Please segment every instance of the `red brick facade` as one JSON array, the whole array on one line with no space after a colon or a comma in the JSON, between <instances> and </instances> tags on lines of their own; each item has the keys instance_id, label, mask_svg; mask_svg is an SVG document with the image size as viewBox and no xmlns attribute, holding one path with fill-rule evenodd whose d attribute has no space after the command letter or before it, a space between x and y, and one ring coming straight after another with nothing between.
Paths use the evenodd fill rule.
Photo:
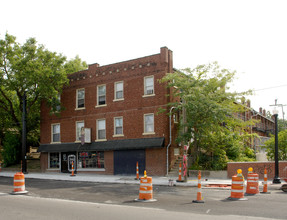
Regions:
<instances>
[{"instance_id":1,"label":"red brick facade","mask_svg":"<svg viewBox=\"0 0 287 220\"><path fill-rule=\"evenodd\" d=\"M265 162L232 162L228 163L227 168L228 174L228 178L230 178L234 175L237 174L237 169L241 169L244 176L245 177L247 177L248 172L248 168L251 167L253 168L253 171L259 175L259 179L264 179L264 171L265 167L267 171L267 176L269 180L273 179L275 175L275 162L273 161L267 161ZM279 161L279 177L282 179L287 179L287 161Z\"/></svg>"},{"instance_id":2,"label":"red brick facade","mask_svg":"<svg viewBox=\"0 0 287 220\"><path fill-rule=\"evenodd\" d=\"M60 124L60 140L58 145L65 143L76 143L76 122L83 121L86 128L91 128L91 142L97 142L97 120L101 119L105 119L105 141L124 140L151 138L155 138L159 137L164 138L164 147L157 149L145 149L145 165L150 175L166 175L166 147L169 142L169 118L166 113L157 114L161 108L167 109L167 105L170 101L170 93L165 84L159 83L159 80L168 73L173 72L172 53L167 47L163 47L158 54L119 63L103 66L97 64L93 64L86 70L69 75L70 84L63 89L61 96L61 105L64 109L59 116L50 113L50 110L43 102L41 108L41 145L52 146L52 124ZM114 174L114 150L104 150L104 170L98 171L101 173L110 174ZM154 120L154 132L148 133L144 132L144 118L145 114L153 114ZM42 150L41 160L42 170L49 170L49 152ZM123 126L122 124L123 135L115 135L115 117L122 117ZM122 82L123 88L123 98L115 101L115 83ZM105 85L106 92L104 105L99 106L98 86ZM153 78L153 93L145 95L145 77ZM84 108L77 108L77 90L84 89ZM173 143L169 153L169 162L174 158L172 153L175 146ZM97 170L89 170L97 173Z\"/></svg>"}]
</instances>

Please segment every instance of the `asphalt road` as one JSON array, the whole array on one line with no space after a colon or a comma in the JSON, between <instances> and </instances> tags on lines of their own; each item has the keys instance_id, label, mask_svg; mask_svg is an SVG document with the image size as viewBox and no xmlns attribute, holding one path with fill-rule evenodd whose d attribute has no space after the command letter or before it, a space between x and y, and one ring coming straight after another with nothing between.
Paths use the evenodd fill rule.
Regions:
<instances>
[{"instance_id":1,"label":"asphalt road","mask_svg":"<svg viewBox=\"0 0 287 220\"><path fill-rule=\"evenodd\" d=\"M233 215L245 217L248 216L275 219L287 219L287 194L279 190L279 186L273 186L269 190L272 194L261 194L253 196L248 196L248 201L230 201L226 199L230 196L230 190L222 189L203 189L202 193L204 198L205 203L201 204L191 202L196 199L197 187L180 187L154 186L154 197L158 201L151 203L134 202L138 197L139 189L139 185L123 184L103 184L84 182L75 182L48 180L32 179L26 179L26 190L29 191L26 197L37 198L52 198L66 200L80 201L84 202L128 207L135 207L159 209L177 213L184 213L205 215L217 217L222 216ZM0 177L0 192L6 194L13 191L13 178Z\"/></svg>"}]
</instances>

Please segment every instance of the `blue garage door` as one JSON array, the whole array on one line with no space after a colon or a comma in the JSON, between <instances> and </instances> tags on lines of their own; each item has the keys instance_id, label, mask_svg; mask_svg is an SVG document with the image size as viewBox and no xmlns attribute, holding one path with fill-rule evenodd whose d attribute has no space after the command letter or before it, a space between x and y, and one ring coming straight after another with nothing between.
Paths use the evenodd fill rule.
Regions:
<instances>
[{"instance_id":1,"label":"blue garage door","mask_svg":"<svg viewBox=\"0 0 287 220\"><path fill-rule=\"evenodd\" d=\"M124 175L136 175L136 164L138 161L139 165L139 171L140 175L143 175L145 168L145 150L123 150L121 151L114 151L114 173L115 175L119 174Z\"/></svg>"}]
</instances>

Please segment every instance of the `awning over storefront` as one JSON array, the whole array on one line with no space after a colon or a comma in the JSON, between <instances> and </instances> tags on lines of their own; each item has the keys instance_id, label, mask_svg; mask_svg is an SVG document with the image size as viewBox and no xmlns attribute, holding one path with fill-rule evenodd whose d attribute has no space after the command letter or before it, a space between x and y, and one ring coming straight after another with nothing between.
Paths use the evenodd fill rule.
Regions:
<instances>
[{"instance_id":1,"label":"awning over storefront","mask_svg":"<svg viewBox=\"0 0 287 220\"><path fill-rule=\"evenodd\" d=\"M141 149L156 148L160 148L164 147L164 137L158 137L156 138L149 138L133 139L117 140L98 142L94 142L89 144L85 143L84 145L81 145L81 143L70 143L48 144L43 144L39 146L38 151L39 152L60 152L83 151L96 151L119 150L132 150Z\"/></svg>"}]
</instances>

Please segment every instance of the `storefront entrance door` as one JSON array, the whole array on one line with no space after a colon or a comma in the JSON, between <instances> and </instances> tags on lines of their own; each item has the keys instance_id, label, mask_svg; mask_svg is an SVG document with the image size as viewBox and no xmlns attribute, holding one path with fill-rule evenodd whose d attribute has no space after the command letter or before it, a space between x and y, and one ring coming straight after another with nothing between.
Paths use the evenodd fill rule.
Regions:
<instances>
[{"instance_id":1,"label":"storefront entrance door","mask_svg":"<svg viewBox=\"0 0 287 220\"><path fill-rule=\"evenodd\" d=\"M69 155L75 155L76 158L76 152L62 152L61 155L61 172L66 173L70 173L68 167L68 159ZM74 165L75 171L76 169L76 164L78 163L75 163Z\"/></svg>"}]
</instances>

